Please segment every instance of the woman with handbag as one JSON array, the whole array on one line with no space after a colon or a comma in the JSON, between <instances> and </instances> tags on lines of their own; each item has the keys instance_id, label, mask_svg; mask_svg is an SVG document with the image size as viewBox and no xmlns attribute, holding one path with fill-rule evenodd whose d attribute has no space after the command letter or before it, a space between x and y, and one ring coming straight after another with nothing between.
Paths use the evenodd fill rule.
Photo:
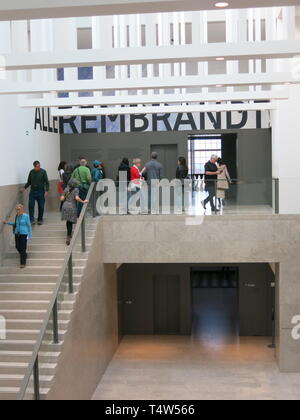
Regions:
<instances>
[{"instance_id":1,"label":"woman with handbag","mask_svg":"<svg viewBox=\"0 0 300 420\"><path fill-rule=\"evenodd\" d=\"M227 166L221 158L219 158L217 162L220 173L218 176L217 185L217 197L219 202L219 206L222 207L222 205L225 206L226 191L230 189L230 185L232 182Z\"/></svg>"},{"instance_id":2,"label":"woman with handbag","mask_svg":"<svg viewBox=\"0 0 300 420\"><path fill-rule=\"evenodd\" d=\"M19 204L15 207L16 213L15 222L10 222L4 221L3 223L8 225L13 226L13 230L15 237L15 244L16 248L20 255L20 268L23 269L26 267L27 259L27 242L31 239L32 235L32 228L30 220L29 215L25 213L23 205Z\"/></svg>"},{"instance_id":3,"label":"woman with handbag","mask_svg":"<svg viewBox=\"0 0 300 420\"><path fill-rule=\"evenodd\" d=\"M64 195L61 196L61 200L63 204L62 207L62 221L66 221L67 233L67 239L66 244L69 246L71 242L73 231L73 225L77 223L77 202L83 205L89 202L86 200L82 200L79 195L79 184L77 180L71 179L69 182L67 187L64 192Z\"/></svg>"}]
</instances>

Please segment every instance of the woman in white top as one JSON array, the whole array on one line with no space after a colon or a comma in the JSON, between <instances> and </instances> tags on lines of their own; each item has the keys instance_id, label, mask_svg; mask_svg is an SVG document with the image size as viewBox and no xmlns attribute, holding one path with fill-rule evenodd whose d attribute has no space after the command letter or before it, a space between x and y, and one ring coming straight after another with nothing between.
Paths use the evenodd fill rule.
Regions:
<instances>
[{"instance_id":1,"label":"woman in white top","mask_svg":"<svg viewBox=\"0 0 300 420\"><path fill-rule=\"evenodd\" d=\"M218 197L220 208L223 203L223 207L225 205L226 191L230 189L230 184L232 183L230 175L227 166L221 158L219 158L217 162L218 168L221 172L218 176L217 189L217 199Z\"/></svg>"}]
</instances>

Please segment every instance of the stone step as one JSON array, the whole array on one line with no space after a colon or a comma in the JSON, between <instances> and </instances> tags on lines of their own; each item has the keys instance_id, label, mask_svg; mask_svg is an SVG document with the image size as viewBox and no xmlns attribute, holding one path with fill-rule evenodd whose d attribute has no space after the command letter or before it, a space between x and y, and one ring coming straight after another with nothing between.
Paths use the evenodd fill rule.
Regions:
<instances>
[{"instance_id":1,"label":"stone step","mask_svg":"<svg viewBox=\"0 0 300 420\"><path fill-rule=\"evenodd\" d=\"M7 329L28 330L40 330L42 326L43 322L43 320L24 320L13 319L11 320L6 320L6 327ZM68 320L59 320L58 322L60 330L66 330L69 322ZM52 321L50 321L49 324L49 329L52 328Z\"/></svg>"},{"instance_id":2,"label":"stone step","mask_svg":"<svg viewBox=\"0 0 300 420\"><path fill-rule=\"evenodd\" d=\"M36 292L40 291L47 292L53 292L54 289L56 284L51 282L43 283L37 282L31 283L33 282L27 282L25 283L21 281L17 282L1 282L0 280L0 291L21 291L19 292L26 291L30 291L35 290Z\"/></svg>"},{"instance_id":3,"label":"stone step","mask_svg":"<svg viewBox=\"0 0 300 420\"><path fill-rule=\"evenodd\" d=\"M6 362L0 362L0 374L4 375L9 374L22 374L24 378L27 369L29 365L29 363ZM40 363L39 366L39 370L42 376L43 375L54 375L56 367L57 367L57 363Z\"/></svg>"},{"instance_id":4,"label":"stone step","mask_svg":"<svg viewBox=\"0 0 300 420\"><path fill-rule=\"evenodd\" d=\"M35 230L34 233L34 237L31 239L42 238L51 239L51 238L55 239L59 239L63 238L63 240L66 236L66 229L64 228L65 229L55 230L42 230L44 231L39 230ZM96 230L86 229L86 237L88 238L92 238L96 235Z\"/></svg>"},{"instance_id":5,"label":"stone step","mask_svg":"<svg viewBox=\"0 0 300 420\"><path fill-rule=\"evenodd\" d=\"M43 301L47 300L48 301L51 299L52 295L52 291L47 291L43 292L39 291L1 291L0 289L0 301L11 300L35 300L35 301L39 300ZM59 293L59 301L65 300L63 301L73 302L76 298L76 294L63 293Z\"/></svg>"},{"instance_id":6,"label":"stone step","mask_svg":"<svg viewBox=\"0 0 300 420\"><path fill-rule=\"evenodd\" d=\"M16 388L20 387L25 376L21 375L11 374L4 375L0 374L0 388L5 387L11 388ZM40 375L40 386L45 388L46 387L50 387L51 383L53 380L53 376L46 376Z\"/></svg>"},{"instance_id":7,"label":"stone step","mask_svg":"<svg viewBox=\"0 0 300 420\"><path fill-rule=\"evenodd\" d=\"M32 340L36 340L40 332L40 330L19 330L15 329L13 330L10 329L6 330L6 340L10 341L13 340L26 340L24 341ZM49 330L48 329L45 335L45 339L49 341L53 340L53 331ZM66 331L59 330L59 340L62 341L66 332Z\"/></svg>"},{"instance_id":8,"label":"stone step","mask_svg":"<svg viewBox=\"0 0 300 420\"><path fill-rule=\"evenodd\" d=\"M0 401L11 401L16 400L18 392L19 392L19 387L0 387Z\"/></svg>"},{"instance_id":9,"label":"stone step","mask_svg":"<svg viewBox=\"0 0 300 420\"><path fill-rule=\"evenodd\" d=\"M61 266L62 267L64 262L64 258L59 259L35 258L28 258L27 262L28 266L26 269L30 267L30 268L37 267L53 267L57 268L58 266L61 270ZM3 267L14 267L19 269L19 260L18 256L14 251L14 257L5 259L3 262ZM73 259L73 266L76 268L85 268L86 266L86 259Z\"/></svg>"},{"instance_id":10,"label":"stone step","mask_svg":"<svg viewBox=\"0 0 300 420\"><path fill-rule=\"evenodd\" d=\"M25 351L32 352L36 343L36 340L18 340L14 339L16 340L2 340L1 343L1 347L0 347L2 351ZM45 340L42 344L40 351L45 352L57 352L61 350L61 343L57 344L54 344L52 340L50 341Z\"/></svg>"},{"instance_id":11,"label":"stone step","mask_svg":"<svg viewBox=\"0 0 300 420\"><path fill-rule=\"evenodd\" d=\"M22 363L30 363L32 355L32 351L18 351L4 350L0 350L0 356L1 362ZM39 359L41 363L56 363L61 353L57 352L47 353L39 352Z\"/></svg>"},{"instance_id":12,"label":"stone step","mask_svg":"<svg viewBox=\"0 0 300 420\"><path fill-rule=\"evenodd\" d=\"M6 309L4 310L0 308L0 316L2 316L7 320L11 319L12 320L21 318L25 320L43 320L45 316L47 311L45 310L30 310L18 309L20 310L14 309Z\"/></svg>"},{"instance_id":13,"label":"stone step","mask_svg":"<svg viewBox=\"0 0 300 420\"><path fill-rule=\"evenodd\" d=\"M17 267L0 267L0 275L3 274L27 274L25 275L32 274L39 274L39 273L55 275L57 276L61 273L62 267L41 266L37 266L31 267L29 264L27 267L20 272L20 268L16 266ZM83 273L84 268L78 268L74 267L73 269L73 273L77 275L82 275Z\"/></svg>"},{"instance_id":14,"label":"stone step","mask_svg":"<svg viewBox=\"0 0 300 420\"><path fill-rule=\"evenodd\" d=\"M67 252L67 250L61 251L51 251L47 250L41 251L43 250L36 251L30 250L28 264L29 266L30 261L32 258L37 259L43 259L47 258L54 259L65 259ZM73 253L73 257L76 261L76 259L85 260L87 259L87 253L83 253L78 251L79 250L75 250ZM15 250L10 250L12 251L8 251L6 256L7 258L18 259L18 255Z\"/></svg>"},{"instance_id":15,"label":"stone step","mask_svg":"<svg viewBox=\"0 0 300 420\"><path fill-rule=\"evenodd\" d=\"M44 320L47 310L37 310L29 309L31 310L19 309L0 309L0 316L2 316L7 320L12 320L21 318L25 320ZM68 310L60 310L58 316L59 320L69 320L72 311Z\"/></svg>"},{"instance_id":16,"label":"stone step","mask_svg":"<svg viewBox=\"0 0 300 420\"><path fill-rule=\"evenodd\" d=\"M14 320L8 319L10 320L6 320L6 328L8 329L15 330L13 329L20 330L38 330L42 327L43 321L41 320L32 320L16 319L12 319Z\"/></svg>"},{"instance_id":17,"label":"stone step","mask_svg":"<svg viewBox=\"0 0 300 420\"><path fill-rule=\"evenodd\" d=\"M5 301L0 301L0 305L1 311L4 310L9 309L34 310L44 310L48 309L49 304L49 300L42 301L42 300L38 301L30 300L3 300Z\"/></svg>"},{"instance_id":18,"label":"stone step","mask_svg":"<svg viewBox=\"0 0 300 420\"><path fill-rule=\"evenodd\" d=\"M23 270L18 274L0 274L0 285L2 283L1 282L6 283L10 282L15 283L36 283L34 282L41 283L56 283L58 279L58 276L53 274L54 275L48 274L26 274ZM80 281L81 277L75 274L74 277L75 280Z\"/></svg>"},{"instance_id":19,"label":"stone step","mask_svg":"<svg viewBox=\"0 0 300 420\"><path fill-rule=\"evenodd\" d=\"M34 245L41 244L45 245L46 244L53 245L60 244L65 245L67 235L64 231L64 234L58 237L50 237L38 236L34 237L30 240L30 244ZM90 232L86 234L86 238L87 242L91 242L94 238L96 233ZM12 245L14 245L13 242Z\"/></svg>"}]
</instances>

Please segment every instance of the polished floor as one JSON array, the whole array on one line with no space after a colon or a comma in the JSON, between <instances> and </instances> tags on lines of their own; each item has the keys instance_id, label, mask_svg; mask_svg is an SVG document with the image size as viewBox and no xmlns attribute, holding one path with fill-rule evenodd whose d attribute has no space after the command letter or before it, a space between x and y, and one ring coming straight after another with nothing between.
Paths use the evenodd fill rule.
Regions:
<instances>
[{"instance_id":1,"label":"polished floor","mask_svg":"<svg viewBox=\"0 0 300 420\"><path fill-rule=\"evenodd\" d=\"M125 336L114 358L108 368L94 395L94 400L242 400L300 400L300 374L282 374L278 371L273 350L268 347L271 339L258 337L238 338L236 313L234 309L235 302L233 292L227 296L222 305L218 305L214 311L210 308L197 305L200 297L194 294L194 330L193 337L179 336Z\"/></svg>"}]
</instances>

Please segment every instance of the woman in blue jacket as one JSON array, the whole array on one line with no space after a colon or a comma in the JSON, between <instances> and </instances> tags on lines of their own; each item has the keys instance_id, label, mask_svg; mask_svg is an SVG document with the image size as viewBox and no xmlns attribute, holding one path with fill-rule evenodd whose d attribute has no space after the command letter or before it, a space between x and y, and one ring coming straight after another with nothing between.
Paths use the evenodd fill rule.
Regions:
<instances>
[{"instance_id":1,"label":"woman in blue jacket","mask_svg":"<svg viewBox=\"0 0 300 420\"><path fill-rule=\"evenodd\" d=\"M16 215L15 222L10 222L4 221L3 223L13 226L15 236L15 240L16 248L20 255L20 268L23 269L26 267L27 255L27 241L31 239L32 235L32 228L30 220L29 215L25 213L23 205L18 204L16 207Z\"/></svg>"}]
</instances>

